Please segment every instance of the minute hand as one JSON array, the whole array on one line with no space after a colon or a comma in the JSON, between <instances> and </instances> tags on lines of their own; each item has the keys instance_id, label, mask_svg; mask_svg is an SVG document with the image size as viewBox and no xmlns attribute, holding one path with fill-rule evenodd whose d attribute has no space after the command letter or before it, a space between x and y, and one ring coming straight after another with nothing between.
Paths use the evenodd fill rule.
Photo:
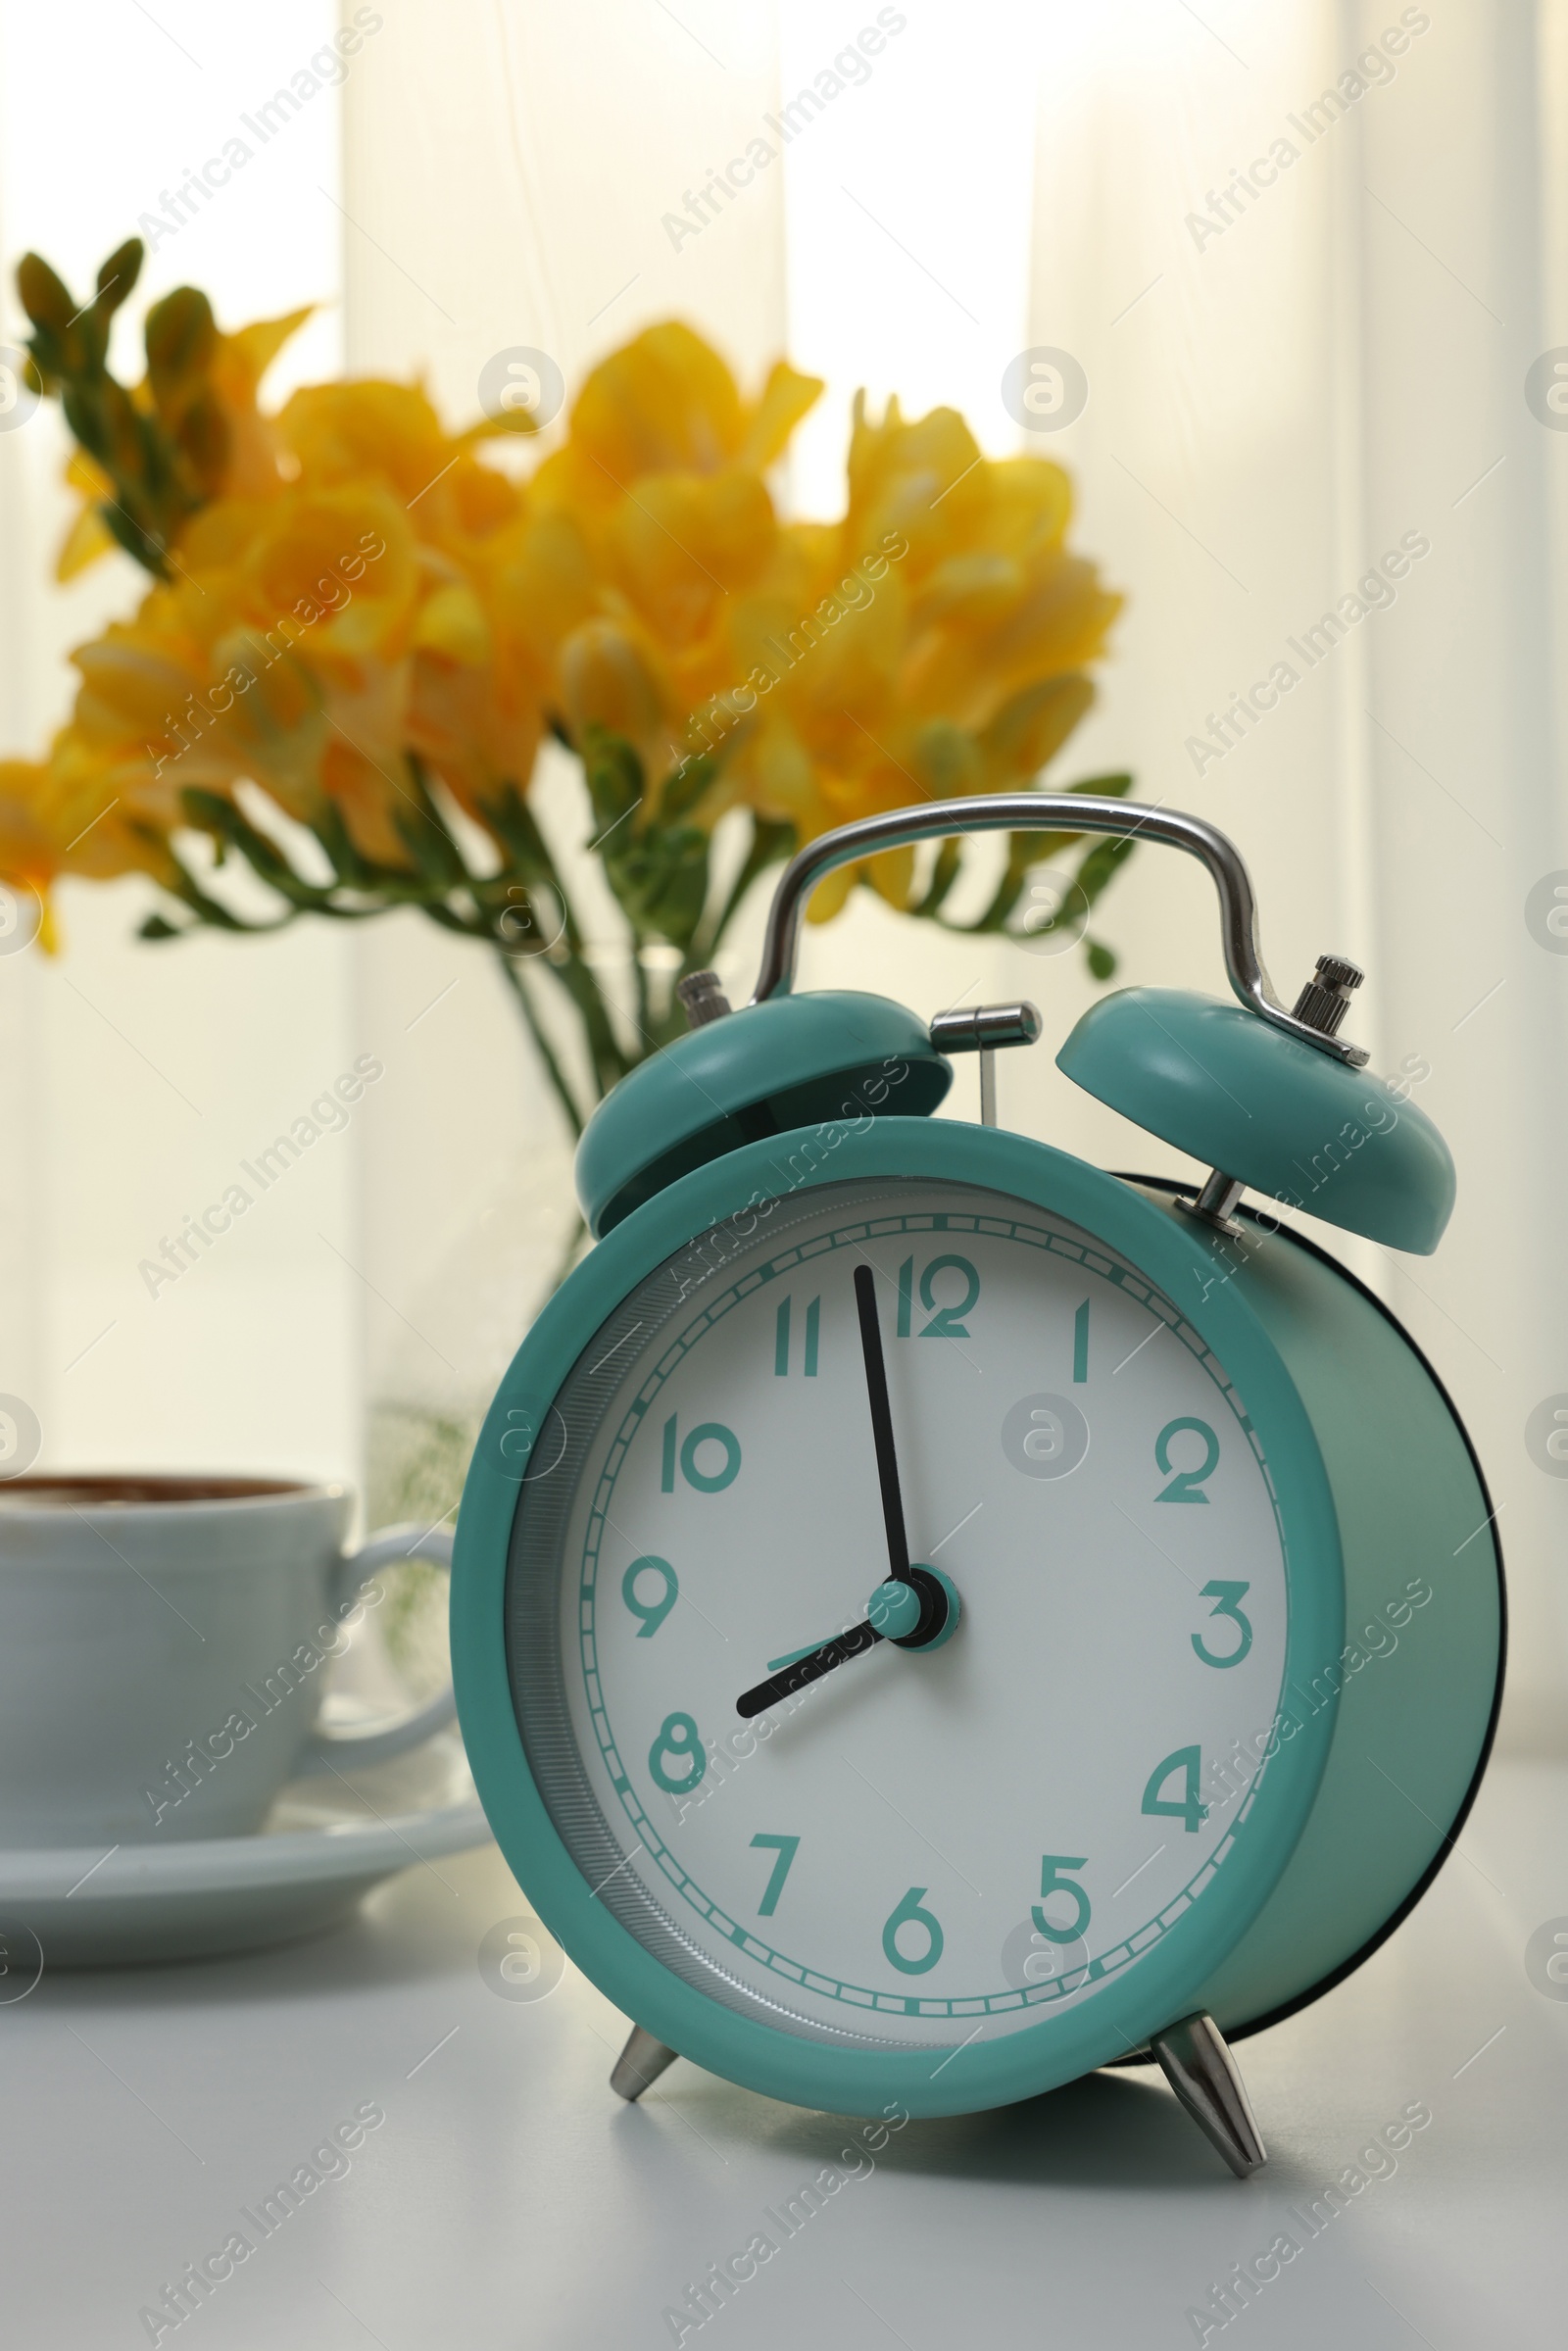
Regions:
<instances>
[{"instance_id":1,"label":"minute hand","mask_svg":"<svg viewBox=\"0 0 1568 2351\"><path fill-rule=\"evenodd\" d=\"M869 1620L787 1663L766 1681L741 1694L736 1710L748 1720L888 1639L901 1648L919 1649L938 1647L957 1625L958 1597L948 1579L927 1566L910 1566L903 1510L889 1396L871 1268L862 1264L855 1270L855 1286L890 1566L889 1580L871 1597L870 1612L873 1617L884 1598L902 1603L894 1621L905 1621L910 1592L918 1598L918 1616L906 1633L885 1633Z\"/></svg>"},{"instance_id":2,"label":"minute hand","mask_svg":"<svg viewBox=\"0 0 1568 2351\"><path fill-rule=\"evenodd\" d=\"M854 1277L877 1469L892 1580L902 1583L911 1582L909 1557L903 1510L886 1370L871 1268L863 1263L856 1268Z\"/></svg>"}]
</instances>

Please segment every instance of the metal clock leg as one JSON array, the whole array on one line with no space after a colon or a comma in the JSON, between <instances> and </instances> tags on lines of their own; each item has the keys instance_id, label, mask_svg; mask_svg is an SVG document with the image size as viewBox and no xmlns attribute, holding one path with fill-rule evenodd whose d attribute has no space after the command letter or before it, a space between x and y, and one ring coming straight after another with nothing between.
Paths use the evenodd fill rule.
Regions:
<instances>
[{"instance_id":1,"label":"metal clock leg","mask_svg":"<svg viewBox=\"0 0 1568 2351\"><path fill-rule=\"evenodd\" d=\"M635 2025L611 2074L611 2088L623 2099L633 2103L676 2058L678 2053Z\"/></svg>"},{"instance_id":2,"label":"metal clock leg","mask_svg":"<svg viewBox=\"0 0 1568 2351\"><path fill-rule=\"evenodd\" d=\"M1217 2027L1207 2012L1199 2012L1177 2022L1152 2038L1151 2049L1180 2102L1239 2178L1247 2178L1266 2162L1266 2155L1237 2064Z\"/></svg>"}]
</instances>

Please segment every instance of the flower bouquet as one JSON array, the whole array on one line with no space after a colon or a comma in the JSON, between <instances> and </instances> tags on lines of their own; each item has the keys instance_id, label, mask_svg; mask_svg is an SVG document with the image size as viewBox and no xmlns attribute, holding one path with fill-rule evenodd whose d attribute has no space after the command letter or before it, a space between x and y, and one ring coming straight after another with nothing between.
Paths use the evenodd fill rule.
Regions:
<instances>
[{"instance_id":1,"label":"flower bouquet","mask_svg":"<svg viewBox=\"0 0 1568 2351\"><path fill-rule=\"evenodd\" d=\"M111 321L135 285L143 251L134 239L109 258L85 306L36 255L20 265L37 389L58 399L77 446L69 470L81 505L59 561L62 580L118 547L152 577L135 614L75 651L76 706L41 761L0 761L0 880L34 898L42 927L56 877L145 873L164 896L141 936L166 943L201 926L256 935L312 915L356 922L403 906L490 949L573 1134L608 1088L683 1025L675 982L712 960L758 877L814 835L849 818L933 797L1030 786L1087 710L1118 599L1068 546L1071 484L1053 463L983 458L960 416L854 413L844 512L835 522L782 520L768 479L822 385L779 361L752 402L709 344L678 321L648 328L586 377L561 442L532 466L507 460L537 428L528 408L506 409L452 433L418 385L358 379L304 387L273 412L259 405L265 371L307 312L221 332L202 292L178 288L146 312L144 378L122 385L109 367ZM1114 956L1085 926L1129 843L1098 842L1047 889L1032 878L1082 841L1067 832L1016 837L962 919L964 847L889 854L838 872L813 897L812 918L828 920L859 885L914 918L972 935L1081 935L1095 975L1108 977ZM579 909L580 845L550 832L532 790L547 736L581 762L585 834L622 923L618 990ZM235 896L224 877L237 862L265 889ZM1128 776L1094 776L1073 789L1124 793Z\"/></svg>"}]
</instances>

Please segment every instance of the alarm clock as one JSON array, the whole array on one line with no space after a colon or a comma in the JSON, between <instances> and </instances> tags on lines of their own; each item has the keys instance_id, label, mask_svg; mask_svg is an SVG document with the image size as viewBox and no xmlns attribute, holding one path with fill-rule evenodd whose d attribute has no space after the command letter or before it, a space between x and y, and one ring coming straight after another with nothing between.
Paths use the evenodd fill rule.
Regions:
<instances>
[{"instance_id":1,"label":"alarm clock","mask_svg":"<svg viewBox=\"0 0 1568 2351\"><path fill-rule=\"evenodd\" d=\"M846 825L799 853L778 884L754 1001L732 1012L710 973L682 983L691 1030L623 1079L590 1122L575 1172L595 1246L528 1332L483 1424L462 1501L451 1600L457 1704L477 1787L504 1856L564 1949L635 2025L612 2084L631 2098L678 2054L760 2094L842 2113L972 2111L1035 2095L1108 2064L1154 2061L1235 2173L1265 2160L1232 2044L1320 1996L1374 1951L1419 1897L1451 1846L1484 1769L1501 1688L1505 1607L1494 1515L1474 1450L1437 1374L1383 1301L1279 1211L1281 1204L1403 1252L1436 1249L1455 1197L1451 1156L1405 1082L1378 1080L1340 1030L1361 973L1329 955L1287 1010L1261 963L1251 882L1232 843L1193 815L1033 792L937 804ZM1148 986L1105 996L1071 1030L1057 1065L1092 1095L1214 1171L1200 1188L1109 1172L996 1123L996 1054L1039 1038L1031 1004L917 1015L882 996L793 991L801 909L824 872L878 850L949 834L1035 829L1130 835L1197 857L1217 886L1231 1002ZM979 1055L982 1120L935 1119L962 1053Z\"/></svg>"}]
</instances>

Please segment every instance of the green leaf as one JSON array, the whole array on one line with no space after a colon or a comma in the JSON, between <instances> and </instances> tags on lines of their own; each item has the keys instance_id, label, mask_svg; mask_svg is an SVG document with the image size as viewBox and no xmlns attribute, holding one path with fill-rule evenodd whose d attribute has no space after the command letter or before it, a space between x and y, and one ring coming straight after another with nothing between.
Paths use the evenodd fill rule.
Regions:
<instances>
[{"instance_id":1,"label":"green leaf","mask_svg":"<svg viewBox=\"0 0 1568 2351\"><path fill-rule=\"evenodd\" d=\"M463 857L435 803L419 759L411 753L406 762L412 788L409 800L400 797L393 805L394 823L424 882L441 896L467 885L469 878Z\"/></svg>"},{"instance_id":2,"label":"green leaf","mask_svg":"<svg viewBox=\"0 0 1568 2351\"><path fill-rule=\"evenodd\" d=\"M644 799L645 779L640 758L630 743L595 725L585 729L581 755L593 811L595 838L588 846L596 847L619 829Z\"/></svg>"},{"instance_id":3,"label":"green leaf","mask_svg":"<svg viewBox=\"0 0 1568 2351\"><path fill-rule=\"evenodd\" d=\"M659 801L659 814L662 821L675 822L690 813L715 779L718 771L718 762L707 754L700 754L685 759L664 778Z\"/></svg>"},{"instance_id":4,"label":"green leaf","mask_svg":"<svg viewBox=\"0 0 1568 2351\"><path fill-rule=\"evenodd\" d=\"M1117 772L1084 779L1066 788L1070 794L1085 796L1123 799L1130 793L1134 780L1131 772Z\"/></svg>"},{"instance_id":5,"label":"green leaf","mask_svg":"<svg viewBox=\"0 0 1568 2351\"><path fill-rule=\"evenodd\" d=\"M220 846L225 845L244 857L260 877L275 886L297 883L297 876L274 843L253 826L240 809L222 796L199 787L185 788L180 795L182 812L189 827L210 834Z\"/></svg>"},{"instance_id":6,"label":"green leaf","mask_svg":"<svg viewBox=\"0 0 1568 2351\"><path fill-rule=\"evenodd\" d=\"M341 809L336 803L327 800L311 828L326 856L338 880L352 888L366 891L373 886L376 870L355 844Z\"/></svg>"},{"instance_id":7,"label":"green leaf","mask_svg":"<svg viewBox=\"0 0 1568 2351\"><path fill-rule=\"evenodd\" d=\"M1043 832L1013 832L1007 838L1007 854L1004 871L991 902L973 923L953 922L941 910L957 875L961 842L956 837L944 843L925 898L910 911L937 921L943 928L965 935L1018 935L1009 925L1030 874L1087 837L1082 832L1064 828ZM1092 906L1134 844L1130 837L1098 837L1074 876ZM1081 780L1067 789L1073 795L1121 799L1131 790L1132 775L1119 772Z\"/></svg>"},{"instance_id":8,"label":"green leaf","mask_svg":"<svg viewBox=\"0 0 1568 2351\"><path fill-rule=\"evenodd\" d=\"M1131 836L1101 837L1076 869L1075 881L1091 907L1108 885L1115 873L1133 853L1137 845Z\"/></svg>"},{"instance_id":9,"label":"green leaf","mask_svg":"<svg viewBox=\"0 0 1568 2351\"><path fill-rule=\"evenodd\" d=\"M939 911L956 881L960 871L964 845L962 837L951 836L943 841L933 866L931 880L924 898L909 909L914 915L929 918Z\"/></svg>"},{"instance_id":10,"label":"green leaf","mask_svg":"<svg viewBox=\"0 0 1568 2351\"><path fill-rule=\"evenodd\" d=\"M486 824L499 836L514 869L527 885L546 882L559 891L553 858L532 813L514 784L508 783L497 799L481 803L481 813Z\"/></svg>"},{"instance_id":11,"label":"green leaf","mask_svg":"<svg viewBox=\"0 0 1568 2351\"><path fill-rule=\"evenodd\" d=\"M1085 946L1087 963L1093 977L1100 982L1109 981L1117 967L1117 957L1111 950L1100 942L1086 939Z\"/></svg>"},{"instance_id":12,"label":"green leaf","mask_svg":"<svg viewBox=\"0 0 1568 2351\"><path fill-rule=\"evenodd\" d=\"M100 504L97 510L101 520L112 537L144 568L159 578L171 577L161 542L155 540L121 505Z\"/></svg>"},{"instance_id":13,"label":"green leaf","mask_svg":"<svg viewBox=\"0 0 1568 2351\"><path fill-rule=\"evenodd\" d=\"M444 897L451 890L463 887L467 881L466 869L453 840L432 809L395 802L392 811L395 829L410 854L419 877L427 887Z\"/></svg>"},{"instance_id":14,"label":"green leaf","mask_svg":"<svg viewBox=\"0 0 1568 2351\"><path fill-rule=\"evenodd\" d=\"M606 851L604 859L608 880L638 938L659 937L685 952L695 934L706 904L709 884L709 837L697 827L654 827L631 837L623 849Z\"/></svg>"},{"instance_id":15,"label":"green leaf","mask_svg":"<svg viewBox=\"0 0 1568 2351\"><path fill-rule=\"evenodd\" d=\"M977 928L1004 929L1032 872L1086 837L1081 833L1063 830L1040 834L1018 833L1010 837L1007 868L996 899ZM1099 836L1078 869L1074 882L1083 888L1089 904L1093 904L1130 844L1117 836ZM1133 779L1127 772L1083 779L1067 788L1069 795L1120 799L1130 791Z\"/></svg>"},{"instance_id":16,"label":"green leaf","mask_svg":"<svg viewBox=\"0 0 1568 2351\"><path fill-rule=\"evenodd\" d=\"M943 800L971 793L983 787L984 769L979 747L970 731L946 718L933 718L918 729L910 753L915 776L923 789Z\"/></svg>"}]
</instances>

